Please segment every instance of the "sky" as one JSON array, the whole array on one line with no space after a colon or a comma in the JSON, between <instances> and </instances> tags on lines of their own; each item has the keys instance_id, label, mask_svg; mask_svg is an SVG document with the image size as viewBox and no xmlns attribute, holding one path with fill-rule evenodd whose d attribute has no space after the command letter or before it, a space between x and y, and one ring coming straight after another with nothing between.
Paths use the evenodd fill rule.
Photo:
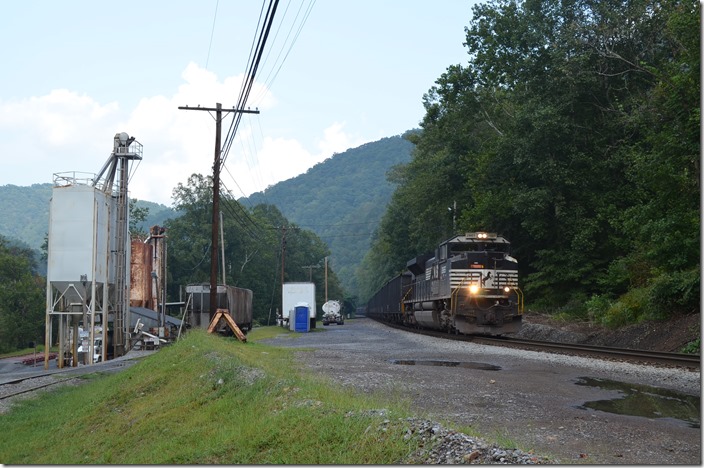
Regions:
<instances>
[{"instance_id":1,"label":"sky","mask_svg":"<svg viewBox=\"0 0 704 468\"><path fill-rule=\"evenodd\" d=\"M115 133L126 132L143 145L143 160L132 165L129 183L130 197L171 206L173 189L180 183L186 185L191 174L211 175L215 150L215 116L209 112L179 110L178 106L233 108L237 102L260 24L264 0L124 0L117 2L86 0L0 1L0 64L0 185L26 186L53 182L56 173L97 174L109 158ZM246 107L260 114L243 114L221 175L224 188L238 198L299 175L320 162L346 150L418 127L424 115L423 96L450 65L468 63L464 28L469 25L475 0L280 0ZM232 116L223 121L223 141L230 127Z\"/></svg>"}]
</instances>

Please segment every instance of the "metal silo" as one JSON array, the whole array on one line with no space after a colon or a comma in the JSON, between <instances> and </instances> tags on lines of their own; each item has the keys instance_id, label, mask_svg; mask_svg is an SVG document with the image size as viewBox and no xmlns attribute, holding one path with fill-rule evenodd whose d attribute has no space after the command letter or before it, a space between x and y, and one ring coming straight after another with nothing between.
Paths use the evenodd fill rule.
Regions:
<instances>
[{"instance_id":1,"label":"metal silo","mask_svg":"<svg viewBox=\"0 0 704 468\"><path fill-rule=\"evenodd\" d=\"M45 368L48 368L48 352L51 342L53 318L58 317L59 367L63 367L66 359L71 358L71 365L78 365L80 344L85 353L80 357L85 364L92 364L96 359L107 360L109 342L115 357L126 353L129 322L129 265L130 241L128 231L128 208L127 185L129 170L129 160L142 159L142 145L124 133L115 134L113 151L100 173L94 176L76 172L55 174L50 209L48 248L46 340Z\"/></svg>"}]
</instances>

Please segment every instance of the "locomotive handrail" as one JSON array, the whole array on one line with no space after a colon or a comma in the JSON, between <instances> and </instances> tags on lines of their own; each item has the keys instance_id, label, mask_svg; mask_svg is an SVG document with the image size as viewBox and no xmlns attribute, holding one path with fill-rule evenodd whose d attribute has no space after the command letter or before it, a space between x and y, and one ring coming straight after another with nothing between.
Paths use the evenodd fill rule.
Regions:
<instances>
[{"instance_id":1,"label":"locomotive handrail","mask_svg":"<svg viewBox=\"0 0 704 468\"><path fill-rule=\"evenodd\" d=\"M515 287L514 290L517 294L519 302L518 305L520 314L523 314L524 310L524 295L520 289L521 288Z\"/></svg>"},{"instance_id":2,"label":"locomotive handrail","mask_svg":"<svg viewBox=\"0 0 704 468\"><path fill-rule=\"evenodd\" d=\"M465 281L465 280L470 279L471 281L472 277L471 274L466 274L457 287L451 290L451 313L453 318L455 316L456 308L456 302L455 298L459 295L459 291L460 291Z\"/></svg>"},{"instance_id":3,"label":"locomotive handrail","mask_svg":"<svg viewBox=\"0 0 704 468\"><path fill-rule=\"evenodd\" d=\"M404 302L406 298L410 293L413 289L413 285L411 285L408 290L403 296L400 302L400 307L402 315L404 318L405 320L406 312Z\"/></svg>"}]
</instances>

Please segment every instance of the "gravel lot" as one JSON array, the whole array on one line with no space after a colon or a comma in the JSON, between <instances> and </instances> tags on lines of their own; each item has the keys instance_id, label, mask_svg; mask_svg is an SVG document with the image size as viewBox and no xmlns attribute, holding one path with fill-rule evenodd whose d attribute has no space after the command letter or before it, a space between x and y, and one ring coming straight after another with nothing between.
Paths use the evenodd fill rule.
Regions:
<instances>
[{"instance_id":1,"label":"gravel lot","mask_svg":"<svg viewBox=\"0 0 704 468\"><path fill-rule=\"evenodd\" d=\"M447 425L470 426L487 440L513 441L520 448L556 463L659 465L682 464L701 465L701 429L672 418L632 416L583 408L586 402L615 399L622 395L619 391L575 384L583 378L607 379L628 384L641 384L697 396L701 393L701 373L695 372L499 348L421 336L387 327L369 319L347 320L344 326L321 327L313 332L281 336L265 342L272 345L309 350L296 353L296 358L303 367L331 378L335 383L364 392L380 392L410 399L418 410L417 415ZM432 461L438 463L500 463L501 459L488 460L474 459L467 453L458 458L436 457ZM443 365L420 365L429 361L447 361L460 363L465 367L450 367ZM416 365L399 365L396 361L415 361Z\"/></svg>"}]
</instances>

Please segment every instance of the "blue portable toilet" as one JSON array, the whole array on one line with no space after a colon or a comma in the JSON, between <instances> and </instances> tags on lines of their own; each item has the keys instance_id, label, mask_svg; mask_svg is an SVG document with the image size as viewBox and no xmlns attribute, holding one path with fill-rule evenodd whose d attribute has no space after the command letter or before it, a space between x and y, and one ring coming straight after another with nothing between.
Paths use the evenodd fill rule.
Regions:
<instances>
[{"instance_id":1,"label":"blue portable toilet","mask_svg":"<svg viewBox=\"0 0 704 468\"><path fill-rule=\"evenodd\" d=\"M296 305L293 310L294 314L292 325L292 330L296 332L309 332L310 328L310 322L309 318L310 310L309 306L305 305Z\"/></svg>"}]
</instances>

